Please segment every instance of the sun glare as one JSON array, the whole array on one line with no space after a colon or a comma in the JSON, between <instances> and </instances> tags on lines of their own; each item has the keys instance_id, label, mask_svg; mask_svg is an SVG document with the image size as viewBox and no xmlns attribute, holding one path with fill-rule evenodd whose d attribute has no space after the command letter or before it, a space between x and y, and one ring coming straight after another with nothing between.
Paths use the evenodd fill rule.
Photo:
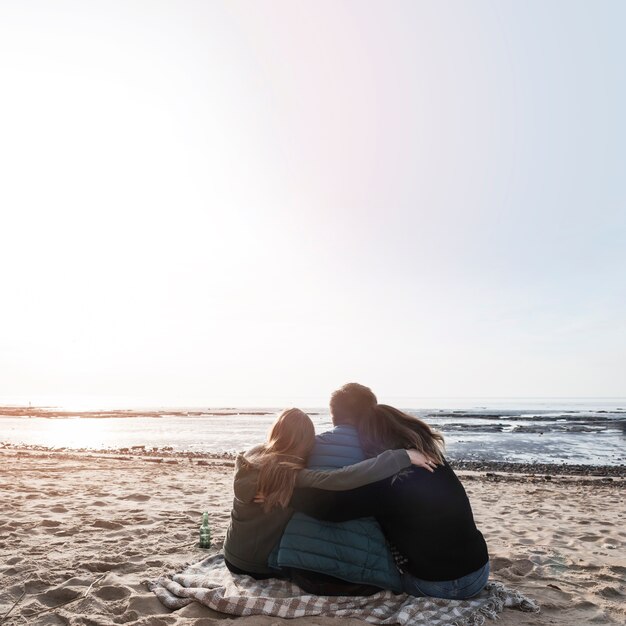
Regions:
<instances>
[{"instance_id":1,"label":"sun glare","mask_svg":"<svg viewBox=\"0 0 626 626\"><path fill-rule=\"evenodd\" d=\"M102 449L108 446L111 439L111 432L107 419L85 418L65 418L61 419L41 419L38 425L40 438L45 441L45 445L55 448L65 447L77 449L86 448Z\"/></svg>"}]
</instances>

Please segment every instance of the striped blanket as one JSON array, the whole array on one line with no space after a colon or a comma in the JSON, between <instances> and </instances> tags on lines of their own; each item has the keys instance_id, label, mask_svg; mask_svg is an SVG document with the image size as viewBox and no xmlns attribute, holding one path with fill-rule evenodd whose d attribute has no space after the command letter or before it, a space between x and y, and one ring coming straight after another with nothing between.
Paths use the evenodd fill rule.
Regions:
<instances>
[{"instance_id":1,"label":"striped blanket","mask_svg":"<svg viewBox=\"0 0 626 626\"><path fill-rule=\"evenodd\" d=\"M167 608L179 609L195 601L223 613L240 616L265 615L287 618L313 616L352 617L376 624L386 624L444 626L471 626L483 624L486 616L494 619L506 606L524 611L539 611L538 606L532 601L496 582L490 582L478 597L464 601L418 598L404 594L398 596L387 590L368 597L340 596L336 597L307 595L299 587L285 580L273 579L258 581L248 576L233 575L225 566L222 555L215 555L187 567L181 572L149 583L150 588Z\"/></svg>"}]
</instances>

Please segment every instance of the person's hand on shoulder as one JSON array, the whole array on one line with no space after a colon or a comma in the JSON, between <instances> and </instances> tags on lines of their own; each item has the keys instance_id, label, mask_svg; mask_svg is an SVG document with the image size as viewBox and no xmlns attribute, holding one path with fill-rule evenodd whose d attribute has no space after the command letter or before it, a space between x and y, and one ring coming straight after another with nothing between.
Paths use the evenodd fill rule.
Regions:
<instances>
[{"instance_id":1,"label":"person's hand on shoulder","mask_svg":"<svg viewBox=\"0 0 626 626\"><path fill-rule=\"evenodd\" d=\"M437 466L441 464L435 459L421 452L416 449L407 449L406 451L412 464L418 467L421 467L433 473Z\"/></svg>"}]
</instances>

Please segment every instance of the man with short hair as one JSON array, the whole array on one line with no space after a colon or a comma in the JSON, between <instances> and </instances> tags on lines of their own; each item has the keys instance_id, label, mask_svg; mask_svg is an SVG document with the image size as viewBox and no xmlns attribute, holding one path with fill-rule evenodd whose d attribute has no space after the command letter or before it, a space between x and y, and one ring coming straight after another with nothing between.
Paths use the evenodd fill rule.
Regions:
<instances>
[{"instance_id":1,"label":"man with short hair","mask_svg":"<svg viewBox=\"0 0 626 626\"><path fill-rule=\"evenodd\" d=\"M290 569L292 580L306 591L318 595L370 595L382 589L389 589L402 592L401 580L392 555L378 522L373 518L365 518L338 523L320 521L296 512L287 526L280 544L270 558L270 565ZM377 400L370 388L357 383L347 383L331 394L330 409L334 428L316 437L316 443L307 463L310 469L339 468L359 462L366 458L361 445L357 428L358 420L368 415L377 406Z\"/></svg>"}]
</instances>

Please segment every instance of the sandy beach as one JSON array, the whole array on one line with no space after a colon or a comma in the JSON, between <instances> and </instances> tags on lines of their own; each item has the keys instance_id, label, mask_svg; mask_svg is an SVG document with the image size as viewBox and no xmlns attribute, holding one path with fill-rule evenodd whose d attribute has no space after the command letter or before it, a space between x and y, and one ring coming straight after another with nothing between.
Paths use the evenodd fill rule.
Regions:
<instances>
[{"instance_id":1,"label":"sandy beach","mask_svg":"<svg viewBox=\"0 0 626 626\"><path fill-rule=\"evenodd\" d=\"M58 624L81 625L131 624L145 626L231 624L336 624L331 617L288 620L272 617L231 618L194 604L171 614L148 589L145 582L180 569L185 563L197 561L220 549L229 519L233 465L229 459L188 457L184 455L105 454L84 452L30 450L7 446L0 453L0 622L9 610L4 624ZM478 525L487 539L492 561L492 577L538 601L542 609L538 615L505 610L497 624L559 625L620 624L626 622L626 514L623 471L609 477L550 476L459 470L470 497ZM214 547L208 551L196 547L201 511L208 510L214 538ZM356 626L360 620L341 620Z\"/></svg>"}]
</instances>

